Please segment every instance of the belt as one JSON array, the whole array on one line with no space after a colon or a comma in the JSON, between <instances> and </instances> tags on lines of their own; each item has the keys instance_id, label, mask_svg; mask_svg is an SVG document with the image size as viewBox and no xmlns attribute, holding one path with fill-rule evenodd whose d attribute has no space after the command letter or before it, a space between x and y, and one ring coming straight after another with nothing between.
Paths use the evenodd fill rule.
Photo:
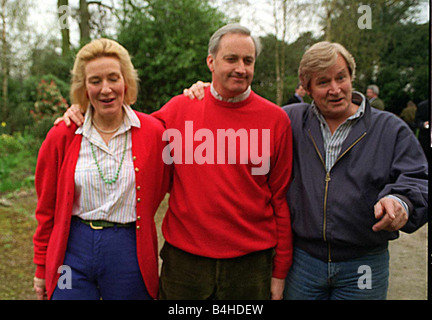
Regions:
<instances>
[{"instance_id":1,"label":"belt","mask_svg":"<svg viewBox=\"0 0 432 320\"><path fill-rule=\"evenodd\" d=\"M92 229L97 230L101 230L105 228L116 227L133 227L135 224L135 222L128 223L124 224L120 223L116 223L102 220L84 220L78 217L74 217L72 218L78 220L81 222L91 227Z\"/></svg>"}]
</instances>

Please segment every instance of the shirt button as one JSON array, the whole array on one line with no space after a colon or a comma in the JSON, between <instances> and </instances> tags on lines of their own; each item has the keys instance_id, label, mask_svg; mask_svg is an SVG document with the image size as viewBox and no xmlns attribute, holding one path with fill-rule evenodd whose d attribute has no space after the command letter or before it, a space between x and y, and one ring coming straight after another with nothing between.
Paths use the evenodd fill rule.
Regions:
<instances>
[{"instance_id":1,"label":"shirt button","mask_svg":"<svg viewBox=\"0 0 432 320\"><path fill-rule=\"evenodd\" d=\"M137 226L136 229L139 230L140 230L140 226Z\"/></svg>"},{"instance_id":2,"label":"shirt button","mask_svg":"<svg viewBox=\"0 0 432 320\"><path fill-rule=\"evenodd\" d=\"M139 168L135 168L135 171L138 172L139 172Z\"/></svg>"},{"instance_id":3,"label":"shirt button","mask_svg":"<svg viewBox=\"0 0 432 320\"><path fill-rule=\"evenodd\" d=\"M137 186L137 189L138 191L142 189L141 188L140 186Z\"/></svg>"},{"instance_id":4,"label":"shirt button","mask_svg":"<svg viewBox=\"0 0 432 320\"><path fill-rule=\"evenodd\" d=\"M141 202L141 199L139 198L138 197L137 202Z\"/></svg>"},{"instance_id":5,"label":"shirt button","mask_svg":"<svg viewBox=\"0 0 432 320\"><path fill-rule=\"evenodd\" d=\"M141 217L139 216L137 216L137 220L141 220Z\"/></svg>"},{"instance_id":6,"label":"shirt button","mask_svg":"<svg viewBox=\"0 0 432 320\"><path fill-rule=\"evenodd\" d=\"M132 159L134 162L136 160L136 156L133 156Z\"/></svg>"}]
</instances>

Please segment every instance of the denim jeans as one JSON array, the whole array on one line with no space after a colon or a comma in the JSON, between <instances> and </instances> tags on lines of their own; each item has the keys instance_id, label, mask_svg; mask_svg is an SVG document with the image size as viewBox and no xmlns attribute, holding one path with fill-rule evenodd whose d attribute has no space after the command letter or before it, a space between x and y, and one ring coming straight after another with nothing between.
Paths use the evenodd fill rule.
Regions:
<instances>
[{"instance_id":1,"label":"denim jeans","mask_svg":"<svg viewBox=\"0 0 432 320\"><path fill-rule=\"evenodd\" d=\"M374 254L365 255L359 258L341 262L325 262L313 257L301 249L295 248L293 258L293 264L286 279L286 283L284 293L284 299L289 300L385 300L387 295L389 272L389 254L387 249L381 252Z\"/></svg>"},{"instance_id":2,"label":"denim jeans","mask_svg":"<svg viewBox=\"0 0 432 320\"><path fill-rule=\"evenodd\" d=\"M67 249L63 265L70 268L71 274L71 289L58 284L52 296L52 300L150 300L151 298L147 291L138 265L136 247L136 232L134 227L113 227L95 230L76 219L72 219Z\"/></svg>"}]
</instances>

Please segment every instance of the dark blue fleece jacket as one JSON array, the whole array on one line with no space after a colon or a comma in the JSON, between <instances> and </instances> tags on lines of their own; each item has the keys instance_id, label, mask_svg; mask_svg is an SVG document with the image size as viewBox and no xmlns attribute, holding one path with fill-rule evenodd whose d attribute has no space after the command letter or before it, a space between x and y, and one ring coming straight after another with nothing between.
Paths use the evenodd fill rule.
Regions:
<instances>
[{"instance_id":1,"label":"dark blue fleece jacket","mask_svg":"<svg viewBox=\"0 0 432 320\"><path fill-rule=\"evenodd\" d=\"M291 120L293 136L293 179L287 197L290 209L294 236L294 245L304 250L313 256L324 261L343 261L386 248L389 241L398 237L398 231L392 232L385 231L373 232L372 227L377 221L374 216L374 206L378 200L387 195L392 194L404 200L409 205L409 220L401 230L408 233L413 232L426 223L428 215L428 164L420 144L407 125L391 113L374 109L366 102L365 114L354 126L343 144L342 150L338 159L330 172L325 172L325 154L319 121L308 103L283 107Z\"/></svg>"}]
</instances>

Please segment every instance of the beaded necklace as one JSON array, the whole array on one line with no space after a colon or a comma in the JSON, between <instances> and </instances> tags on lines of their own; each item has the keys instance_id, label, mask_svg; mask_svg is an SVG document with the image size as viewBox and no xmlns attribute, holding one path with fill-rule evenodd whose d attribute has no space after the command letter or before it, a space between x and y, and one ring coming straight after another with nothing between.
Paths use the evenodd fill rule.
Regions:
<instances>
[{"instance_id":1,"label":"beaded necklace","mask_svg":"<svg viewBox=\"0 0 432 320\"><path fill-rule=\"evenodd\" d=\"M97 167L99 173L103 181L107 184L112 184L116 182L118 178L119 174L121 168L125 157L127 146L127 141L128 133L126 130L125 138L124 149L120 164L115 174L113 179L109 180L106 178L105 177L103 173L97 160L97 159L93 146L93 144L89 141L90 143L91 151Z\"/></svg>"}]
</instances>

